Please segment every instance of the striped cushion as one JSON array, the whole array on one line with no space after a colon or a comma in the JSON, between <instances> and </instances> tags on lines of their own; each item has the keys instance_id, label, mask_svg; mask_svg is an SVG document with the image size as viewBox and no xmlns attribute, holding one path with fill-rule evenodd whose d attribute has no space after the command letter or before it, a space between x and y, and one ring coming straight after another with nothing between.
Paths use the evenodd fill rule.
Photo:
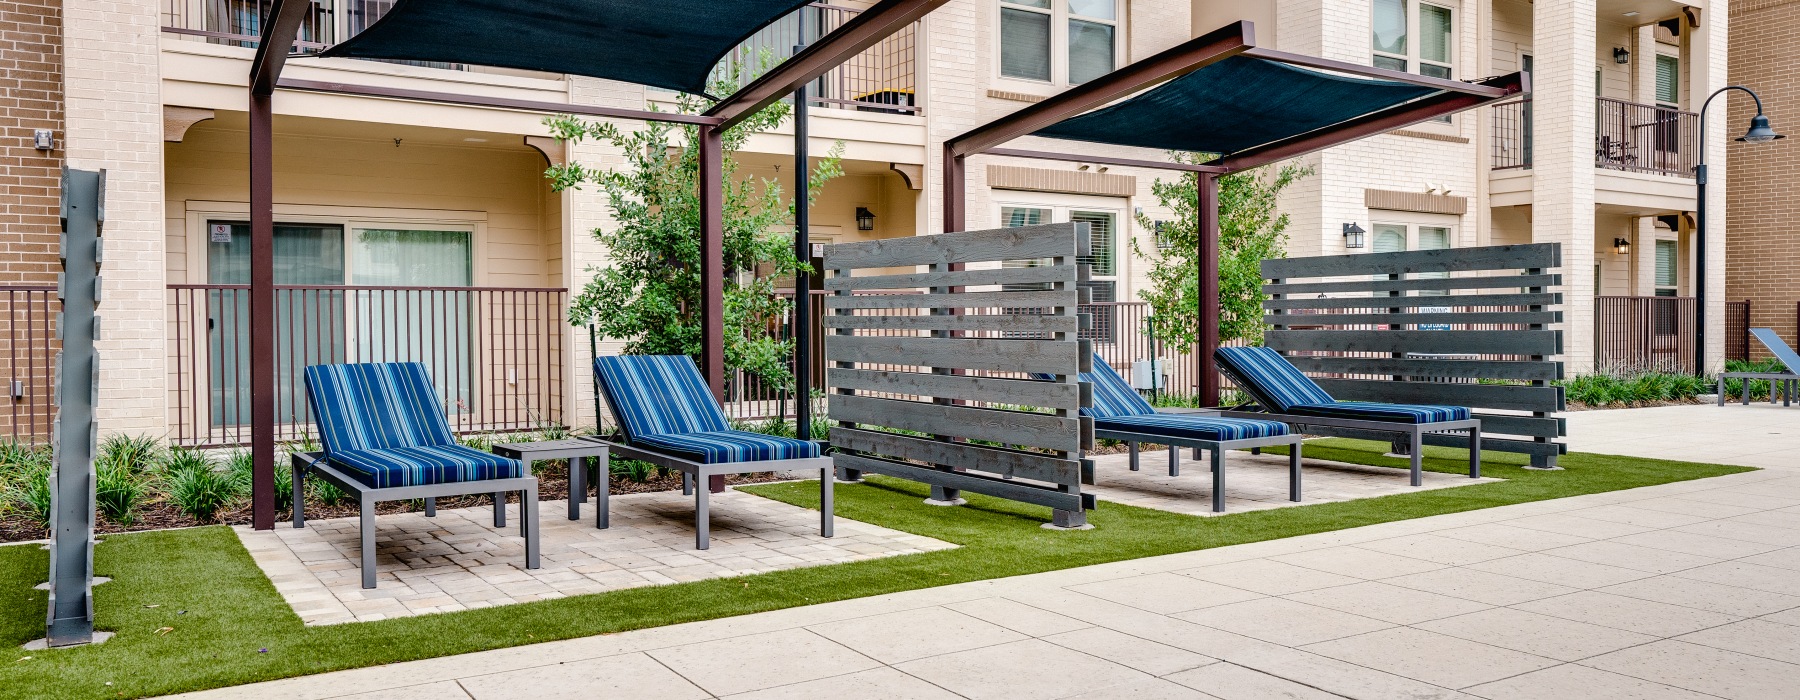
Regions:
<instances>
[{"instance_id":1,"label":"striped cushion","mask_svg":"<svg viewBox=\"0 0 1800 700\"><path fill-rule=\"evenodd\" d=\"M635 442L653 435L684 434L729 431L729 424L691 358L685 355L598 356L593 363L602 394L629 441Z\"/></svg>"},{"instance_id":2,"label":"striped cushion","mask_svg":"<svg viewBox=\"0 0 1800 700\"><path fill-rule=\"evenodd\" d=\"M697 462L710 464L785 459L810 458L820 456L817 443L738 430L724 430L675 435L665 434L638 437L632 441L635 445L651 447Z\"/></svg>"},{"instance_id":3,"label":"striped cushion","mask_svg":"<svg viewBox=\"0 0 1800 700\"><path fill-rule=\"evenodd\" d=\"M327 463L373 488L388 488L521 477L523 470L521 462L460 445L448 445L396 447L381 449L328 451Z\"/></svg>"},{"instance_id":4,"label":"striped cushion","mask_svg":"<svg viewBox=\"0 0 1800 700\"><path fill-rule=\"evenodd\" d=\"M1293 406L1287 412L1295 415L1346 418L1417 424L1470 419L1471 415L1469 408L1450 406L1416 405L1349 401L1339 401L1331 403Z\"/></svg>"},{"instance_id":5,"label":"striped cushion","mask_svg":"<svg viewBox=\"0 0 1800 700\"><path fill-rule=\"evenodd\" d=\"M1221 369L1236 379L1239 386L1269 410L1280 413L1291 413L1294 406L1329 404L1334 403L1335 399L1275 351L1265 347L1228 347L1215 349L1214 356Z\"/></svg>"},{"instance_id":6,"label":"striped cushion","mask_svg":"<svg viewBox=\"0 0 1800 700\"><path fill-rule=\"evenodd\" d=\"M327 452L455 444L441 401L422 363L370 363L309 366L305 369L304 378L309 406Z\"/></svg>"},{"instance_id":7,"label":"striped cushion","mask_svg":"<svg viewBox=\"0 0 1800 700\"><path fill-rule=\"evenodd\" d=\"M1140 415L1095 419L1095 429L1171 437L1219 441L1227 441L1287 435L1289 431L1287 425L1278 421L1225 418L1197 415L1162 414L1158 415Z\"/></svg>"},{"instance_id":8,"label":"striped cushion","mask_svg":"<svg viewBox=\"0 0 1800 700\"><path fill-rule=\"evenodd\" d=\"M1155 409L1112 368L1097 352L1092 359L1093 371L1079 374L1078 380L1092 385L1093 407L1079 409L1081 415L1098 419L1113 417L1155 414ZM1033 372L1032 378L1042 380L1052 380L1054 375Z\"/></svg>"}]
</instances>

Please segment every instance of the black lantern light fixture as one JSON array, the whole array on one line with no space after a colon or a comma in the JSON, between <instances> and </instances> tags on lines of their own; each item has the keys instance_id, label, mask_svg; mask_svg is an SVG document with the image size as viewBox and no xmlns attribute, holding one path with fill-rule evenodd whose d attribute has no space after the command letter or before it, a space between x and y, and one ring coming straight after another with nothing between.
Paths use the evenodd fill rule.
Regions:
<instances>
[{"instance_id":1,"label":"black lantern light fixture","mask_svg":"<svg viewBox=\"0 0 1800 700\"><path fill-rule=\"evenodd\" d=\"M1346 248L1351 249L1360 249L1364 247L1365 243L1364 234L1367 232L1354 222L1350 222L1342 224L1342 231L1345 241Z\"/></svg>"},{"instance_id":2,"label":"black lantern light fixture","mask_svg":"<svg viewBox=\"0 0 1800 700\"><path fill-rule=\"evenodd\" d=\"M1756 111L1745 134L1734 140L1740 142L1763 143L1785 138L1772 129L1763 111L1763 105L1755 92L1741 85L1728 85L1709 95L1699 108L1698 145L1698 162L1695 168L1696 196L1693 242L1695 258L1695 302L1694 373L1707 375L1708 366L1705 359L1706 346L1707 260L1707 190L1706 137L1707 108L1714 99L1731 91L1740 91L1750 96L1755 105Z\"/></svg>"},{"instance_id":3,"label":"black lantern light fixture","mask_svg":"<svg viewBox=\"0 0 1800 700\"><path fill-rule=\"evenodd\" d=\"M1624 238L1614 238L1613 245L1617 254L1627 254L1630 250L1630 241Z\"/></svg>"},{"instance_id":4,"label":"black lantern light fixture","mask_svg":"<svg viewBox=\"0 0 1800 700\"><path fill-rule=\"evenodd\" d=\"M1613 58L1616 64L1625 64L1629 63L1630 57L1630 51L1624 47L1613 47Z\"/></svg>"},{"instance_id":5,"label":"black lantern light fixture","mask_svg":"<svg viewBox=\"0 0 1800 700\"><path fill-rule=\"evenodd\" d=\"M855 212L855 217L858 231L870 231L874 229L875 216L867 207L856 207Z\"/></svg>"}]
</instances>

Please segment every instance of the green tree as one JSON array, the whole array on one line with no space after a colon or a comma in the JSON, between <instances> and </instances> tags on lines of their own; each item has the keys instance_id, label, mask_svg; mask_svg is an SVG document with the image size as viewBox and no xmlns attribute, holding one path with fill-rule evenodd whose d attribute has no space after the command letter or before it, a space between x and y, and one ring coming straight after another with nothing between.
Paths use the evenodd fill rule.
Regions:
<instances>
[{"instance_id":1,"label":"green tree","mask_svg":"<svg viewBox=\"0 0 1800 700\"><path fill-rule=\"evenodd\" d=\"M556 192L593 183L607 194L614 223L591 233L608 251L607 265L588 267L593 276L571 301L570 320L574 325L594 324L601 337L626 341L626 353L702 355L699 174L698 149L678 146L698 143L697 126L652 122L634 132L624 132L616 124L565 115L545 118L554 136L568 144L590 139L617 147L626 162L618 168L591 167L573 161L545 171ZM739 176L740 167L733 155L752 135L778 127L791 113L791 106L778 102L727 130L723 136L724 361L728 370L741 369L774 386L789 387L793 379L787 360L792 345L771 333L791 303L774 295L774 279L809 269L791 254L792 201L784 202L778 181ZM841 174L841 142L808 173L813 199L827 181ZM680 114L699 114L711 104L704 98L683 94L676 103ZM737 86L731 81L717 81L710 89L713 94L731 94Z\"/></svg>"},{"instance_id":2,"label":"green tree","mask_svg":"<svg viewBox=\"0 0 1800 700\"><path fill-rule=\"evenodd\" d=\"M1311 167L1284 165L1259 168L1219 177L1220 236L1219 253L1220 306L1219 331L1221 340L1241 339L1260 344L1264 330L1260 265L1263 259L1284 257L1289 215L1277 211L1279 193L1300 178L1312 174ZM1152 192L1175 218L1162 224L1155 250L1146 251L1133 239L1133 253L1151 261L1150 286L1138 293L1152 307L1154 331L1162 342L1179 348L1197 344L1199 324L1197 174L1189 172L1172 181L1156 180ZM1198 163L1209 159L1205 156L1173 153L1176 161ZM1136 216L1140 226L1152 230L1157 224L1142 212Z\"/></svg>"}]
</instances>

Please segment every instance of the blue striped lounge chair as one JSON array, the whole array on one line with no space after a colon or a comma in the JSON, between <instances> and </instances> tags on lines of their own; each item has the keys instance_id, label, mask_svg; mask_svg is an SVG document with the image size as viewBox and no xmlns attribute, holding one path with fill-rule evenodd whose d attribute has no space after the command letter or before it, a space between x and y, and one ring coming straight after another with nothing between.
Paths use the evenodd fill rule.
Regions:
<instances>
[{"instance_id":1,"label":"blue striped lounge chair","mask_svg":"<svg viewBox=\"0 0 1800 700\"><path fill-rule=\"evenodd\" d=\"M1728 379L1742 379L1742 404L1750 405L1753 380L1767 380L1770 384L1770 404L1774 403L1779 395L1784 406L1789 406L1800 383L1800 356L1771 328L1751 328L1749 333L1757 339L1784 368L1785 372L1726 372L1718 375L1717 404L1724 407L1727 399L1726 383Z\"/></svg>"},{"instance_id":2,"label":"blue striped lounge chair","mask_svg":"<svg viewBox=\"0 0 1800 700\"><path fill-rule=\"evenodd\" d=\"M833 536L833 466L831 458L822 456L819 443L731 429L724 412L713 397L692 359L685 355L628 355L596 357L594 367L600 391L622 432L618 439L606 441L612 456L644 461L683 473L684 491L696 497L696 547L702 550L709 549L709 489L705 483L711 476L758 472L819 469L821 476L821 530L824 537Z\"/></svg>"},{"instance_id":3,"label":"blue striped lounge chair","mask_svg":"<svg viewBox=\"0 0 1800 700\"><path fill-rule=\"evenodd\" d=\"M524 471L520 462L458 444L450 430L443 404L422 363L408 362L308 366L303 373L308 404L322 440L324 451L293 454L293 525L304 528L304 478L316 476L355 497L361 508L361 567L363 588L376 588L375 504L383 501L425 499L428 517L434 515L436 497L493 493L496 528L505 526L505 493L520 492L520 531L526 542L527 569L539 569L537 506L537 479Z\"/></svg>"},{"instance_id":4,"label":"blue striped lounge chair","mask_svg":"<svg viewBox=\"0 0 1800 700\"><path fill-rule=\"evenodd\" d=\"M1400 404L1337 400L1278 353L1266 347L1226 347L1215 349L1214 354L1219 370L1256 401L1262 410L1257 412L1226 411L1224 416L1259 417L1286 422L1302 433L1305 426L1315 426L1367 433L1392 433L1405 435L1410 443L1411 485L1422 485L1422 458L1423 434L1467 431L1470 478L1480 478L1480 424L1467 407Z\"/></svg>"},{"instance_id":5,"label":"blue striped lounge chair","mask_svg":"<svg viewBox=\"0 0 1800 700\"><path fill-rule=\"evenodd\" d=\"M1095 437L1125 441L1130 452L1130 470L1139 470L1138 442L1162 443L1169 446L1169 475L1179 475L1179 448L1184 447L1209 451L1211 460L1212 488L1212 512L1225 511L1223 456L1229 450L1281 445L1289 445L1290 501L1301 501L1301 434L1290 432L1287 424L1271 420L1223 417L1209 413L1161 413L1148 403L1096 353L1093 359L1093 370L1079 375L1079 381L1092 385L1093 406L1080 409L1081 415L1094 419Z\"/></svg>"}]
</instances>

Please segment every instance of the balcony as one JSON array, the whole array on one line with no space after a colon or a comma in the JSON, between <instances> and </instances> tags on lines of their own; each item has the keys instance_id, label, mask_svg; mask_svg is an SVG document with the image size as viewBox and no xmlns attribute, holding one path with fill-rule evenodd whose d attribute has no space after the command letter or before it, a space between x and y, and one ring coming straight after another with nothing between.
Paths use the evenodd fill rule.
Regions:
<instances>
[{"instance_id":1,"label":"balcony","mask_svg":"<svg viewBox=\"0 0 1800 700\"><path fill-rule=\"evenodd\" d=\"M1641 104L1600 96L1596 101L1596 119L1594 141L1595 167L1608 170L1691 177L1696 159L1697 114L1672 108ZM1493 131L1491 166L1494 171L1530 169L1532 165L1531 98L1493 106Z\"/></svg>"},{"instance_id":2,"label":"balcony","mask_svg":"<svg viewBox=\"0 0 1800 700\"><path fill-rule=\"evenodd\" d=\"M459 433L532 430L563 421L566 357L564 353L566 293L564 289L540 288L276 285L276 439L293 440L314 436L300 373L307 365L330 363L411 361L424 362L450 411L450 426ZM247 444L250 436L249 285L177 284L168 286L169 439L173 444L205 447Z\"/></svg>"}]
</instances>

